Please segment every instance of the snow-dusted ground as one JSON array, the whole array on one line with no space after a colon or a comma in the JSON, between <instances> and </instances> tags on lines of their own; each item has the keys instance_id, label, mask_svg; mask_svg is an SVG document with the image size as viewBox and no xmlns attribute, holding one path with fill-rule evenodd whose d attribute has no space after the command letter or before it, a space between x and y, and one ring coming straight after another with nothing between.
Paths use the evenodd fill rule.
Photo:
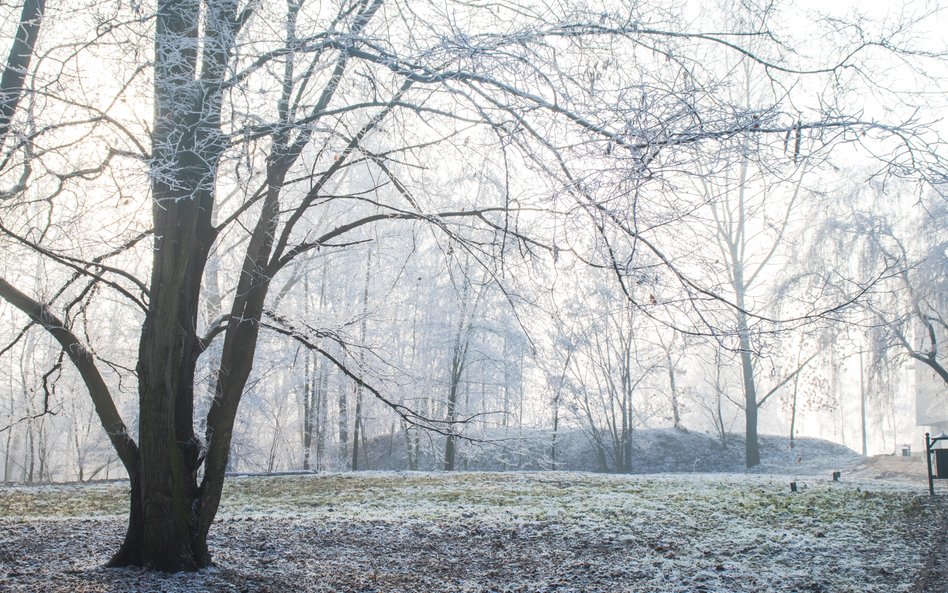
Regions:
<instances>
[{"instance_id":1,"label":"snow-dusted ground","mask_svg":"<svg viewBox=\"0 0 948 593\"><path fill-rule=\"evenodd\" d=\"M456 591L829 592L913 592L927 560L928 542L943 526L944 498L932 501L918 482L832 481L826 476L723 474L668 474L625 476L561 472L515 473L400 474L370 473L230 479L219 519L212 529L211 545L218 567L195 574L167 575L101 568L123 536L126 483L0 488L0 592L129 592ZM802 490L791 494L789 480L795 479Z\"/></svg>"}]
</instances>

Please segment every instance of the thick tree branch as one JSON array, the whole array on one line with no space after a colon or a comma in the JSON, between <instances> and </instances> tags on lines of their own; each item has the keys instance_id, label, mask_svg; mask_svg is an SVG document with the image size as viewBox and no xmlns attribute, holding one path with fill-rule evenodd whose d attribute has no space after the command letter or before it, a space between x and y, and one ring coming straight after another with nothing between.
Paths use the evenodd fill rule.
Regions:
<instances>
[{"instance_id":1,"label":"thick tree branch","mask_svg":"<svg viewBox=\"0 0 948 593\"><path fill-rule=\"evenodd\" d=\"M51 312L47 306L21 292L5 280L0 277L0 297L27 315L34 322L51 334L61 346L79 373L89 393L101 423L120 458L130 474L137 472L138 456L138 449L118 411L109 389L95 364L95 357L64 324Z\"/></svg>"},{"instance_id":2,"label":"thick tree branch","mask_svg":"<svg viewBox=\"0 0 948 593\"><path fill-rule=\"evenodd\" d=\"M9 135L12 120L24 91L25 82L33 56L45 8L45 0L26 0L23 6L16 34L7 59L5 68L0 81L0 143Z\"/></svg>"}]
</instances>

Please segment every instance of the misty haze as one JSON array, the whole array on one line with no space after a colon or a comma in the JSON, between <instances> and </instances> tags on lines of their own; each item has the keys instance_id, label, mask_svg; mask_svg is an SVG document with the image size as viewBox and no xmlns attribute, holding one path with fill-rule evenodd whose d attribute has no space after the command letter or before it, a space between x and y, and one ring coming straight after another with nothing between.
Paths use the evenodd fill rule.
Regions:
<instances>
[{"instance_id":1,"label":"misty haze","mask_svg":"<svg viewBox=\"0 0 948 593\"><path fill-rule=\"evenodd\" d=\"M0 590L20 592L816 592L937 593L948 588L948 131L948 14L937 1L899 3L730 0L326 0L24 0L0 4L0 273Z\"/></svg>"}]
</instances>

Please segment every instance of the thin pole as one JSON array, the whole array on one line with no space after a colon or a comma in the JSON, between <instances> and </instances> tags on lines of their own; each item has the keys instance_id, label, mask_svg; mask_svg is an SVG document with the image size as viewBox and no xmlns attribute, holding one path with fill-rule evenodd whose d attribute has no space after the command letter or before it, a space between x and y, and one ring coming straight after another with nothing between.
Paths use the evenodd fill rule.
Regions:
<instances>
[{"instance_id":1,"label":"thin pole","mask_svg":"<svg viewBox=\"0 0 948 593\"><path fill-rule=\"evenodd\" d=\"M864 382L864 368L863 357L864 351L859 351L860 367L860 382L861 404L861 417L862 439L862 455L867 457L867 437L866 414L866 396Z\"/></svg>"},{"instance_id":2,"label":"thin pole","mask_svg":"<svg viewBox=\"0 0 948 593\"><path fill-rule=\"evenodd\" d=\"M932 446L929 433L925 433L926 449L926 458L927 464L930 495L934 497L934 486L932 464L931 456L932 454Z\"/></svg>"}]
</instances>

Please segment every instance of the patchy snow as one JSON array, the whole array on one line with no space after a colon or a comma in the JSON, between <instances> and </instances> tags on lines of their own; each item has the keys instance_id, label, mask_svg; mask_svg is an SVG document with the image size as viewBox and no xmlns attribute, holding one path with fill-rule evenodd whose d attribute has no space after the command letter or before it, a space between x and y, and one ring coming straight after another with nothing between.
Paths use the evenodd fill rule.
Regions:
<instances>
[{"instance_id":1,"label":"patchy snow","mask_svg":"<svg viewBox=\"0 0 948 593\"><path fill-rule=\"evenodd\" d=\"M194 574L167 575L101 568L123 537L125 484L2 488L0 496L0 590L66 592L344 591L573 592L907 592L913 591L927 560L925 542L936 533L946 509L943 499L929 499L918 482L833 481L827 476L800 477L752 474L664 474L629 476L559 472L537 473L464 473L448 474L368 472L311 476L241 477L230 479L210 543L217 567ZM790 493L790 480L797 480L801 492Z\"/></svg>"}]
</instances>

